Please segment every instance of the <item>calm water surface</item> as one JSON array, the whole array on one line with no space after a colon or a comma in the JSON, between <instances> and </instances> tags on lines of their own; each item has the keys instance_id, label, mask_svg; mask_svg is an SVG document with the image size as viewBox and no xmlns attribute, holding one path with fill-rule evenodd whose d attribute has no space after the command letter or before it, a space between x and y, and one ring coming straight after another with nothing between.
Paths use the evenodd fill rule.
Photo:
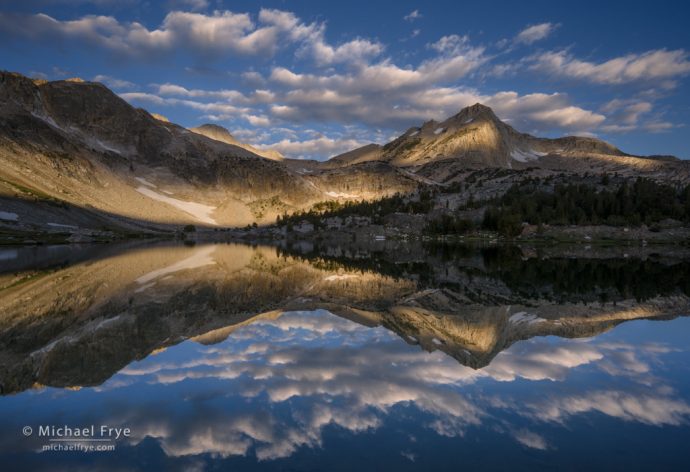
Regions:
<instances>
[{"instance_id":1,"label":"calm water surface","mask_svg":"<svg viewBox=\"0 0 690 472\"><path fill-rule=\"evenodd\" d=\"M75 251L20 248L0 253L0 281L0 457L4 470L501 470L687 470L687 446L690 440L690 370L687 260L675 253L544 254L523 249L318 248L307 254L273 248L233 245L106 247ZM43 451L45 445L94 445L89 440L38 435L45 425L78 428L100 427L129 428L131 435L97 443L115 446L111 451Z\"/></svg>"}]
</instances>

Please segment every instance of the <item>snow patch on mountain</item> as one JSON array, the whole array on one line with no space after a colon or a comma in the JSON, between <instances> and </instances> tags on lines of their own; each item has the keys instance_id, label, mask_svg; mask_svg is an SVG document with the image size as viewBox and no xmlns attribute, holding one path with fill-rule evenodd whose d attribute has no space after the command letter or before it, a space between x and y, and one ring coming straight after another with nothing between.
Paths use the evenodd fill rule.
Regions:
<instances>
[{"instance_id":1,"label":"snow patch on mountain","mask_svg":"<svg viewBox=\"0 0 690 472\"><path fill-rule=\"evenodd\" d=\"M88 144L103 151L107 151L115 153L119 155L124 155L122 150L100 140L95 138L88 140Z\"/></svg>"},{"instance_id":2,"label":"snow patch on mountain","mask_svg":"<svg viewBox=\"0 0 690 472\"><path fill-rule=\"evenodd\" d=\"M545 153L536 151L532 149L524 150L516 149L511 152L511 156L515 161L526 163L537 159L547 154Z\"/></svg>"},{"instance_id":3,"label":"snow patch on mountain","mask_svg":"<svg viewBox=\"0 0 690 472\"><path fill-rule=\"evenodd\" d=\"M136 177L135 179L146 186L153 188L156 188L156 185L148 181L144 178L140 177Z\"/></svg>"},{"instance_id":4,"label":"snow patch on mountain","mask_svg":"<svg viewBox=\"0 0 690 472\"><path fill-rule=\"evenodd\" d=\"M508 321L513 324L523 324L532 325L540 323L546 321L546 320L537 316L533 314L530 314L526 312L518 312L510 317Z\"/></svg>"},{"instance_id":5,"label":"snow patch on mountain","mask_svg":"<svg viewBox=\"0 0 690 472\"><path fill-rule=\"evenodd\" d=\"M354 198L358 196L356 195L344 193L341 193L330 191L329 191L325 194L331 197L350 198Z\"/></svg>"},{"instance_id":6,"label":"snow patch on mountain","mask_svg":"<svg viewBox=\"0 0 690 472\"><path fill-rule=\"evenodd\" d=\"M346 274L342 275L332 275L325 278L323 279L326 281L330 282L334 281L345 280L353 278L358 278L358 276L353 274Z\"/></svg>"},{"instance_id":7,"label":"snow patch on mountain","mask_svg":"<svg viewBox=\"0 0 690 472\"><path fill-rule=\"evenodd\" d=\"M136 189L136 191L152 199L168 204L189 214L201 222L214 225L218 224L211 216L216 207L193 202L189 202L173 198L157 193L146 187L142 186Z\"/></svg>"},{"instance_id":8,"label":"snow patch on mountain","mask_svg":"<svg viewBox=\"0 0 690 472\"><path fill-rule=\"evenodd\" d=\"M77 229L78 227L74 225L65 224L49 222L48 221L47 225L53 227L62 228Z\"/></svg>"},{"instance_id":9,"label":"snow patch on mountain","mask_svg":"<svg viewBox=\"0 0 690 472\"><path fill-rule=\"evenodd\" d=\"M19 216L15 213L10 212L0 211L0 220L13 221L17 221Z\"/></svg>"}]
</instances>

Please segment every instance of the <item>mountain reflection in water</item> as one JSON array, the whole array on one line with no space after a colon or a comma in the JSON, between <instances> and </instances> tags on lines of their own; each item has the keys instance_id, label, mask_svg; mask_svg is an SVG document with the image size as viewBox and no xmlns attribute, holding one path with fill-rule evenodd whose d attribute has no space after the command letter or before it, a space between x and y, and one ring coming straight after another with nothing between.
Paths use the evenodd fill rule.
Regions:
<instances>
[{"instance_id":1,"label":"mountain reflection in water","mask_svg":"<svg viewBox=\"0 0 690 472\"><path fill-rule=\"evenodd\" d=\"M151 468L177 470L224 468L363 470L474 467L501 469L567 464L573 467L678 466L689 433L690 395L687 349L690 261L672 250L628 255L613 253L568 254L516 248L471 249L384 247L376 249L314 248L308 255L269 246L224 245L107 247L71 254L20 248L0 277L0 409L5 428L0 432L0 456L19 468L54 470L56 465L108 468ZM42 442L19 434L24 425L65 424L76 425L104 424L132 428L133 436L118 442L117 451L100 454L35 454ZM624 452L615 441L622 433L628 441Z\"/></svg>"}]
</instances>

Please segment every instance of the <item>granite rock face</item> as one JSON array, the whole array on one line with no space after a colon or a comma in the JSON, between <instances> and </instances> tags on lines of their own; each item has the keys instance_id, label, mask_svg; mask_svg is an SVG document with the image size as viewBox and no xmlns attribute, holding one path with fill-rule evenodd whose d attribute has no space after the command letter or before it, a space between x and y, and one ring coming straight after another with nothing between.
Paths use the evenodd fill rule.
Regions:
<instances>
[{"instance_id":1,"label":"granite rock face","mask_svg":"<svg viewBox=\"0 0 690 472\"><path fill-rule=\"evenodd\" d=\"M332 201L374 200L397 193L410 194L421 188L435 188L464 179L472 169L510 169L517 173L508 181L485 186L496 197L518 179L557 173L596 176L608 172L623 177L644 177L681 184L690 181L689 163L669 157L633 157L598 139L579 137L544 139L520 133L496 117L491 109L478 103L441 122L431 121L410 130L386 145L368 145L323 162L284 159L278 152L258 149L238 141L223 127L208 124L189 130L129 104L100 83L71 80L49 82L0 71L0 206L12 220L0 219L0 225L27 234L71 227L88 228L92 231L115 227L129 231L171 229L190 224L211 227L242 227L253 223L272 224L278 215L309 209L317 202Z\"/></svg>"},{"instance_id":2,"label":"granite rock face","mask_svg":"<svg viewBox=\"0 0 690 472\"><path fill-rule=\"evenodd\" d=\"M687 163L672 157L643 157L626 154L614 146L599 139L588 137L570 136L554 139L540 138L519 132L496 116L491 108L478 103L462 110L457 114L441 122L431 120L418 127L411 128L394 140L382 146L369 145L332 158L324 165L328 167L343 167L370 161L381 161L428 176L433 180L444 181L446 176L463 169L503 168L508 169L538 168L563 172L583 173L588 172L596 174L611 172L632 176L640 175L663 180L688 181L690 174L690 168Z\"/></svg>"},{"instance_id":3,"label":"granite rock face","mask_svg":"<svg viewBox=\"0 0 690 472\"><path fill-rule=\"evenodd\" d=\"M273 160L279 161L284 159L284 157L279 151L270 149L266 150L260 150L248 144L241 142L234 138L226 128L215 124L204 124L198 127L192 128L189 130L215 140L240 147L260 156Z\"/></svg>"},{"instance_id":4,"label":"granite rock face","mask_svg":"<svg viewBox=\"0 0 690 472\"><path fill-rule=\"evenodd\" d=\"M417 185L415 180L395 172L389 172L384 182L369 171L354 168L338 172L361 191L349 193L347 197L334 194L328 175L306 175L279 161L280 156L239 143L225 130L207 126L191 131L131 106L102 84L90 82L60 81L53 82L35 81L18 74L1 72L0 80L0 199L8 199L2 203L18 215L18 223L41 224L30 216L32 207L39 200L48 200L78 208L87 208L112 217L111 224L141 226L197 224L215 226L243 226L254 222L271 223L280 214L307 208L319 201L352 198L373 198L401 191L412 191ZM64 219L54 223L73 225Z\"/></svg>"}]
</instances>

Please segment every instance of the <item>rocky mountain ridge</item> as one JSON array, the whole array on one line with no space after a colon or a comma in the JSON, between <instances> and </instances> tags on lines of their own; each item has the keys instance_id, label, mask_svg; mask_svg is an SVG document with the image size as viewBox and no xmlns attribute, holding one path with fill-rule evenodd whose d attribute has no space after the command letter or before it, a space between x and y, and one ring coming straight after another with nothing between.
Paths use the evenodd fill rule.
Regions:
<instances>
[{"instance_id":1,"label":"rocky mountain ridge","mask_svg":"<svg viewBox=\"0 0 690 472\"><path fill-rule=\"evenodd\" d=\"M263 223L274 222L277 214L299 210L319 201L343 197L328 183L332 177L327 171L314 176L299 172L281 163L264 158L240 146L210 138L157 118L142 109L134 108L100 83L67 81L34 81L19 74L1 72L0 77L0 198L4 218L0 223L19 226L23 230L44 231L46 222L32 217L36 205L48 203L96 212L108 220L110 226L123 227L162 226L192 224L214 226L243 226L254 222ZM335 172L348 181L349 194L359 198L370 198L400 191L412 191L418 183L396 171L382 171L381 166L361 166ZM60 227L81 226L84 222L63 217L49 222Z\"/></svg>"},{"instance_id":2,"label":"rocky mountain ridge","mask_svg":"<svg viewBox=\"0 0 690 472\"><path fill-rule=\"evenodd\" d=\"M210 227L273 223L278 215L310 208L314 203L327 201L374 200L397 193L413 194L420 188L446 187L467 178L476 169L511 169L511 177L483 186L499 196L516 179L563 174L598 176L611 172L623 177L642 176L667 182L685 183L690 181L689 163L667 157L636 157L623 152L609 144L593 138L571 137L544 139L520 133L498 119L491 109L478 103L441 122L430 121L408 131L385 146L369 145L323 162L279 159L279 155L238 142L226 129L209 124L189 130L130 105L100 83L70 80L51 82L31 79L15 73L0 72L0 225L5 231L50 232L72 227L123 228L130 230L172 228L190 224Z\"/></svg>"},{"instance_id":3,"label":"rocky mountain ridge","mask_svg":"<svg viewBox=\"0 0 690 472\"><path fill-rule=\"evenodd\" d=\"M249 144L243 143L234 138L227 129L219 125L213 124L204 124L189 130L212 139L243 148L255 154L268 159L279 161L284 159L284 157L279 151L270 149L266 150L260 150Z\"/></svg>"},{"instance_id":4,"label":"rocky mountain ridge","mask_svg":"<svg viewBox=\"0 0 690 472\"><path fill-rule=\"evenodd\" d=\"M385 161L401 167L411 167L451 160L469 167L523 168L529 166L544 167L549 158L561 158L564 170L569 170L564 158L601 158L602 163L620 158L622 163L630 163L629 159L654 159L627 154L609 143L593 137L569 136L552 139L535 137L518 131L498 118L490 107L478 103L463 109L455 115L441 122L430 120L418 127L411 128L394 140L382 146L370 145L333 157L326 164L330 166L345 166L367 161ZM664 161L677 163L678 159L668 156ZM641 168L645 163L638 163Z\"/></svg>"}]
</instances>

